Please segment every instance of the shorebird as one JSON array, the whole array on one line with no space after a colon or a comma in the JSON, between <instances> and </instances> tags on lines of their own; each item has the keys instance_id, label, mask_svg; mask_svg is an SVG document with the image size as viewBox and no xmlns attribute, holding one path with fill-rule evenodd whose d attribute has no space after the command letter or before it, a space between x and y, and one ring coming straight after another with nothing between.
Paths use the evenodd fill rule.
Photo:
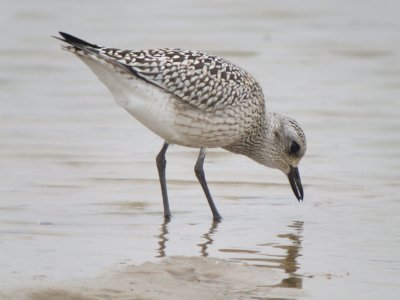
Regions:
<instances>
[{"instance_id":1,"label":"shorebird","mask_svg":"<svg viewBox=\"0 0 400 300\"><path fill-rule=\"evenodd\" d=\"M296 121L278 113L266 111L264 96L260 84L246 71L223 58L198 51L175 49L123 50L90 43L66 33L59 32L61 36L56 38L66 43L63 49L76 54L97 76L107 87L113 95L117 103L144 125L165 141L156 158L163 202L164 216L168 220L171 216L167 192L165 169L166 165L165 155L169 145L174 144L201 149L194 168L195 173L208 201L214 220L220 220L221 216L214 203L206 182L203 166L207 148L220 147L234 153L244 155L265 166L281 170L288 178L292 189L299 202L303 200L304 193L298 169L298 165L306 150L306 139L303 131Z\"/></svg>"}]
</instances>

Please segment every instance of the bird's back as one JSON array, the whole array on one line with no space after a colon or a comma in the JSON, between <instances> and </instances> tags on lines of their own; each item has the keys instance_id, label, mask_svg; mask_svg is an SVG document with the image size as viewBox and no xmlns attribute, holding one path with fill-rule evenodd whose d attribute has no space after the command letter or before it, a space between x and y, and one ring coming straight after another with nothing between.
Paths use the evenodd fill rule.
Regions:
<instances>
[{"instance_id":1,"label":"bird's back","mask_svg":"<svg viewBox=\"0 0 400 300\"><path fill-rule=\"evenodd\" d=\"M66 41L72 44L65 49L78 54L115 96L117 102L146 126L169 142L194 147L223 147L238 139L255 125L262 117L264 113L264 100L261 87L255 79L248 73L225 59L198 51L173 49L126 50L104 47L88 43L79 39L66 35Z\"/></svg>"},{"instance_id":2,"label":"bird's back","mask_svg":"<svg viewBox=\"0 0 400 300\"><path fill-rule=\"evenodd\" d=\"M256 80L247 72L226 60L222 58L198 51L183 50L177 49L155 49L135 51L136 50L122 50L111 48L104 48L99 51L104 55L116 60L120 63L125 65L137 76L173 94L183 101L188 103L203 111L214 111L229 106L236 106L241 105L258 94L262 93L260 86Z\"/></svg>"}]
</instances>

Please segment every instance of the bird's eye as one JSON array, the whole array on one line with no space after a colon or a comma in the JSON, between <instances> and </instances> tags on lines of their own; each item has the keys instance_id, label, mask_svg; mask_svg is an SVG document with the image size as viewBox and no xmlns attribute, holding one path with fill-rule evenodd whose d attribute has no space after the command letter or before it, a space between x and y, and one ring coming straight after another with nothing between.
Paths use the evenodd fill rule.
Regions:
<instances>
[{"instance_id":1,"label":"bird's eye","mask_svg":"<svg viewBox=\"0 0 400 300\"><path fill-rule=\"evenodd\" d=\"M300 147L298 143L294 141L293 141L290 146L289 153L289 154L293 155L297 154L300 149Z\"/></svg>"}]
</instances>

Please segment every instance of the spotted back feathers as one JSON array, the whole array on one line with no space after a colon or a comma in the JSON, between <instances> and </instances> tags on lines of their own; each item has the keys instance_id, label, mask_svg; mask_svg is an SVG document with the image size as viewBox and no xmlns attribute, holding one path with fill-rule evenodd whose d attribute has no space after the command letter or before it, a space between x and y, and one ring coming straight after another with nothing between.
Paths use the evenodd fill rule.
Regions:
<instances>
[{"instance_id":1,"label":"spotted back feathers","mask_svg":"<svg viewBox=\"0 0 400 300\"><path fill-rule=\"evenodd\" d=\"M202 52L176 49L156 49L135 51L133 50L123 50L112 48L99 48L99 53L113 59L126 66L135 75L171 93L185 101L205 111L214 111L230 105L237 104L255 97L259 97L262 92L260 85L250 74L226 60L222 58L210 55Z\"/></svg>"}]
</instances>

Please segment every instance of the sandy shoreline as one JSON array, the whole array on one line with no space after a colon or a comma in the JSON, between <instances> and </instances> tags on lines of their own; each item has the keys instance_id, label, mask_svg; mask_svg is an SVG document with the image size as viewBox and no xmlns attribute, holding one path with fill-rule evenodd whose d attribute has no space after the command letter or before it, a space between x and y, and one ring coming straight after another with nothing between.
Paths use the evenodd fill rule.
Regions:
<instances>
[{"instance_id":1,"label":"sandy shoreline","mask_svg":"<svg viewBox=\"0 0 400 300\"><path fill-rule=\"evenodd\" d=\"M17 289L0 292L0 300L73 300L114 299L251 299L277 299L289 299L303 295L303 290L280 287L280 281L281 277L279 271L249 265L233 263L224 260L209 258L175 256L163 260L159 263L147 262L137 266L131 265L113 270L95 278L66 282L37 284L30 287L21 287Z\"/></svg>"}]
</instances>

